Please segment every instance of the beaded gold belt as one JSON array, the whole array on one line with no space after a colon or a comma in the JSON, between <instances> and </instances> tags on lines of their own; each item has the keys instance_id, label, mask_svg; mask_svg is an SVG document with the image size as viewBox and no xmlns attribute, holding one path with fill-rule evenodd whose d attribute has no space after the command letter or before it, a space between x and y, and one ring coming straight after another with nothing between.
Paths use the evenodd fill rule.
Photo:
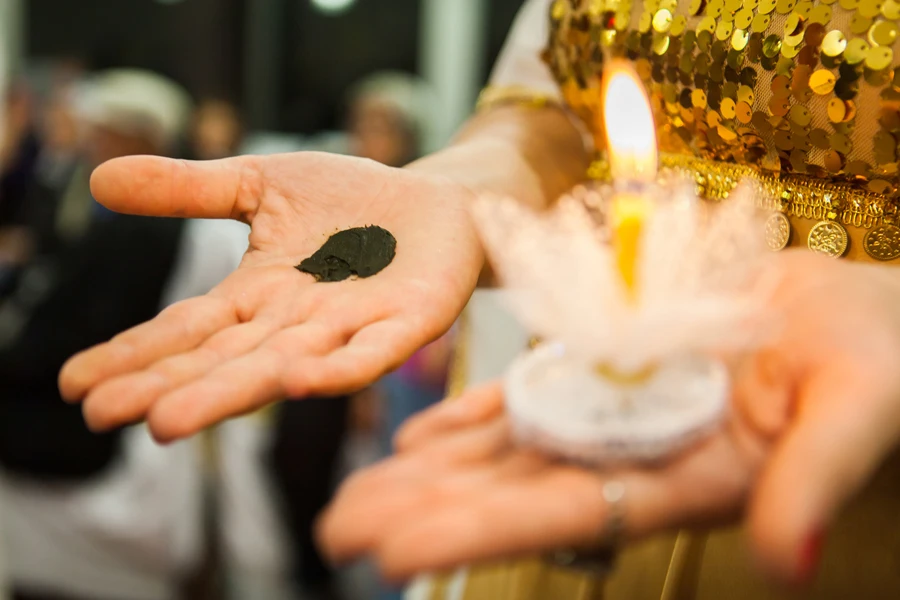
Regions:
<instances>
[{"instance_id":1,"label":"beaded gold belt","mask_svg":"<svg viewBox=\"0 0 900 600\"><path fill-rule=\"evenodd\" d=\"M833 257L890 262L900 258L900 210L896 200L883 195L861 190L851 184L791 175L780 175L763 171L756 168L681 155L665 154L660 157L663 168L684 172L696 182L699 195L711 201L723 200L742 181L749 181L760 187L760 208L774 212L766 224L766 242L773 251L804 245L813 251ZM605 160L596 160L590 169L589 176L597 181L609 177Z\"/></svg>"}]
</instances>

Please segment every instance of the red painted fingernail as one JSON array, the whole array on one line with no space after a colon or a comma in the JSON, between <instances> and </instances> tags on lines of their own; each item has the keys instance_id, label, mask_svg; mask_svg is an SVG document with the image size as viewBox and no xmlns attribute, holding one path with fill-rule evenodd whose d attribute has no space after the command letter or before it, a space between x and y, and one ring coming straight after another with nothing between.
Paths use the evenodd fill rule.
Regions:
<instances>
[{"instance_id":1,"label":"red painted fingernail","mask_svg":"<svg viewBox=\"0 0 900 600\"><path fill-rule=\"evenodd\" d=\"M815 576L820 560L825 540L825 532L822 530L816 530L806 538L805 542L801 547L797 573L800 584L808 584Z\"/></svg>"}]
</instances>

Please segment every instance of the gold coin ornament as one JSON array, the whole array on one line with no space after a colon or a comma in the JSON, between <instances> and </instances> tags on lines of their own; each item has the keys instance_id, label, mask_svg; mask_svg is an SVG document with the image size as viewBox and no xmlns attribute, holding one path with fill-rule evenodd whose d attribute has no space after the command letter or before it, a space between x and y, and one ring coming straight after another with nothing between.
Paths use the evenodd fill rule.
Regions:
<instances>
[{"instance_id":1,"label":"gold coin ornament","mask_svg":"<svg viewBox=\"0 0 900 600\"><path fill-rule=\"evenodd\" d=\"M791 227L788 219L783 213L774 213L767 219L765 227L765 238L768 248L773 251L779 251L788 246L791 236Z\"/></svg>"},{"instance_id":2,"label":"gold coin ornament","mask_svg":"<svg viewBox=\"0 0 900 600\"><path fill-rule=\"evenodd\" d=\"M845 228L839 223L832 221L821 221L814 226L810 232L808 238L808 248L814 252L834 258L840 258L846 253L849 242L849 237Z\"/></svg>"},{"instance_id":3,"label":"gold coin ornament","mask_svg":"<svg viewBox=\"0 0 900 600\"><path fill-rule=\"evenodd\" d=\"M864 238L864 249L867 254L873 258L880 261L890 261L900 257L900 227L890 224L883 224L869 231Z\"/></svg>"}]
</instances>

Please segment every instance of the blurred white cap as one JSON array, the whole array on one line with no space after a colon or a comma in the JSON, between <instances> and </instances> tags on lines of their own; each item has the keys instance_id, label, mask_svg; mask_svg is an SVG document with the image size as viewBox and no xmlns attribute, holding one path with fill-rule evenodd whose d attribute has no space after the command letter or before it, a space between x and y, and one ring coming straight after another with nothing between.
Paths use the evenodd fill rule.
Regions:
<instances>
[{"instance_id":1,"label":"blurred white cap","mask_svg":"<svg viewBox=\"0 0 900 600\"><path fill-rule=\"evenodd\" d=\"M162 76L148 71L133 69L116 69L102 72L92 76L79 85L75 93L76 108L81 116L88 122L132 135L145 136L162 148L170 148L185 133L193 107L190 96L181 86Z\"/></svg>"}]
</instances>

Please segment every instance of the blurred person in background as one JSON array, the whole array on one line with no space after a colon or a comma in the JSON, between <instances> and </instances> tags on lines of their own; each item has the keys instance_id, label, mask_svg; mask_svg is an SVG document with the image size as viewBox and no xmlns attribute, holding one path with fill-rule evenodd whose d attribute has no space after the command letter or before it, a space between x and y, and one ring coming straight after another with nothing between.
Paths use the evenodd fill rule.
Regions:
<instances>
[{"instance_id":1,"label":"blurred person in background","mask_svg":"<svg viewBox=\"0 0 900 600\"><path fill-rule=\"evenodd\" d=\"M6 96L6 102L2 103L2 136L0 140L0 298L12 286L20 268L31 254L33 241L23 223L25 198L29 184L34 175L38 159L38 145L33 128L33 98L31 92L20 82L7 91L2 91Z\"/></svg>"},{"instance_id":2,"label":"blurred person in background","mask_svg":"<svg viewBox=\"0 0 900 600\"><path fill-rule=\"evenodd\" d=\"M208 291L236 267L247 244L247 227L223 221L186 221L122 216L106 210L94 201L87 182L91 169L107 159L135 154L171 155L186 130L191 100L178 85L158 75L134 69L99 73L49 102L40 127L40 156L52 167L30 179L24 198L23 224L35 241L34 250L13 290L0 303L0 493L5 501L0 537L16 599L71 599L161 600L176 597L182 580L195 565L200 553L201 469L195 442L188 441L166 447L157 446L142 426L96 435L84 425L80 408L61 402L55 376L68 353L98 342L157 313L160 307ZM122 407L143 401L140 392L121 396Z\"/></svg>"},{"instance_id":3,"label":"blurred person in background","mask_svg":"<svg viewBox=\"0 0 900 600\"><path fill-rule=\"evenodd\" d=\"M244 127L239 111L235 105L225 100L219 99L206 99L199 103L194 113L191 126L188 152L191 159L200 160L213 160L235 156L241 153L244 134Z\"/></svg>"}]
</instances>

